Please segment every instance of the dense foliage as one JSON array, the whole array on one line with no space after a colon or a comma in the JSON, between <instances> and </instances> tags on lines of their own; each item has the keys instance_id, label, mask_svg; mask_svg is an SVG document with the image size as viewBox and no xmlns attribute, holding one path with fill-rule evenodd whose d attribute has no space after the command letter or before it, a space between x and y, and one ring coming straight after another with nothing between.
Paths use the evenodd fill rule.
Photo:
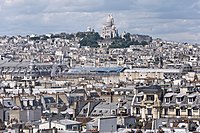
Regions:
<instances>
[{"instance_id":1,"label":"dense foliage","mask_svg":"<svg viewBox=\"0 0 200 133\"><path fill-rule=\"evenodd\" d=\"M91 32L86 34L85 32L85 35L80 33L78 34L77 32L78 36L79 36L83 37L80 42L80 46L86 46L95 47L99 47L98 43L97 42L97 41L102 39L98 33L96 32Z\"/></svg>"},{"instance_id":2,"label":"dense foliage","mask_svg":"<svg viewBox=\"0 0 200 133\"><path fill-rule=\"evenodd\" d=\"M123 37L123 38L120 37L114 38L112 44L108 47L111 48L126 48L132 45L143 45L144 46L149 44L145 41L138 42L137 40L135 41L136 40L131 40L130 35L130 33L126 33Z\"/></svg>"},{"instance_id":3,"label":"dense foliage","mask_svg":"<svg viewBox=\"0 0 200 133\"><path fill-rule=\"evenodd\" d=\"M56 34L51 34L51 36L49 37L45 35L36 36L32 37L30 37L30 40L38 41L41 40L46 40L50 38L52 39L57 38L67 39L71 40L75 40L75 38L79 38L81 47L84 46L95 47L93 48L101 47L98 45L98 41L104 40L103 39L99 34L98 32L78 32L75 34L67 34L63 32L64 33ZM137 40L131 39L131 35L130 33L126 33L123 37L117 37L110 39L112 43L109 46L109 48L126 48L131 46L132 45L140 45L144 46L149 44L145 41L140 41L140 42Z\"/></svg>"}]
</instances>

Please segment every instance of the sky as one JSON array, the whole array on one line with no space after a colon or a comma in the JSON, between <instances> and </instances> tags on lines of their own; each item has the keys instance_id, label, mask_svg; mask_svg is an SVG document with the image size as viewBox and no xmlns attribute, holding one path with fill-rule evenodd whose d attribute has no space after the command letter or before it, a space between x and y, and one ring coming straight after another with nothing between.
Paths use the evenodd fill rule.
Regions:
<instances>
[{"instance_id":1,"label":"sky","mask_svg":"<svg viewBox=\"0 0 200 133\"><path fill-rule=\"evenodd\" d=\"M112 14L115 20L115 24L120 34L124 31L134 34L143 34L152 36L154 38L162 38L163 40L196 43L200 43L200 0L0 0L0 35L18 35L54 33L66 32L67 33L75 33L79 31L86 31L88 26L96 31L101 32L101 29L106 20L108 14Z\"/></svg>"}]
</instances>

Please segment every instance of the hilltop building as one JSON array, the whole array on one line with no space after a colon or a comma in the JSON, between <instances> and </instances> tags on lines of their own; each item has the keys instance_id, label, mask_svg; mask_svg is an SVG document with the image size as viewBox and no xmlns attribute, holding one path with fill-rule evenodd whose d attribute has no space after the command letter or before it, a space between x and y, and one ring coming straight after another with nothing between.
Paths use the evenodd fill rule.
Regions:
<instances>
[{"instance_id":1,"label":"hilltop building","mask_svg":"<svg viewBox=\"0 0 200 133\"><path fill-rule=\"evenodd\" d=\"M115 26L114 21L114 19L112 15L108 15L106 22L103 26L102 31L102 35L100 35L104 38L113 38L118 36L118 31Z\"/></svg>"}]
</instances>

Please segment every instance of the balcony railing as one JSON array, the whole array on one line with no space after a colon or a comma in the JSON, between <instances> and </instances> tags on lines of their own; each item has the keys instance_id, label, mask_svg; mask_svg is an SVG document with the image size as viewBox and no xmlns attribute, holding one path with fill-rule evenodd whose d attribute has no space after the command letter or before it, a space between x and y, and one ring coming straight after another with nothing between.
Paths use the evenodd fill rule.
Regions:
<instances>
[{"instance_id":1,"label":"balcony railing","mask_svg":"<svg viewBox=\"0 0 200 133\"><path fill-rule=\"evenodd\" d=\"M161 117L164 118L186 118L189 119L187 118L192 119L200 119L200 115L166 115L162 114Z\"/></svg>"},{"instance_id":2,"label":"balcony railing","mask_svg":"<svg viewBox=\"0 0 200 133\"><path fill-rule=\"evenodd\" d=\"M143 102L146 104L154 104L154 101L152 100L147 100Z\"/></svg>"},{"instance_id":3,"label":"balcony railing","mask_svg":"<svg viewBox=\"0 0 200 133\"><path fill-rule=\"evenodd\" d=\"M137 117L141 117L141 114L138 114L134 113L133 116Z\"/></svg>"},{"instance_id":4,"label":"balcony railing","mask_svg":"<svg viewBox=\"0 0 200 133\"><path fill-rule=\"evenodd\" d=\"M146 118L153 118L153 115L151 114L146 114Z\"/></svg>"},{"instance_id":5,"label":"balcony railing","mask_svg":"<svg viewBox=\"0 0 200 133\"><path fill-rule=\"evenodd\" d=\"M153 118L153 114L145 114L145 117L148 118ZM134 113L133 116L137 117L141 117L143 115Z\"/></svg>"}]
</instances>

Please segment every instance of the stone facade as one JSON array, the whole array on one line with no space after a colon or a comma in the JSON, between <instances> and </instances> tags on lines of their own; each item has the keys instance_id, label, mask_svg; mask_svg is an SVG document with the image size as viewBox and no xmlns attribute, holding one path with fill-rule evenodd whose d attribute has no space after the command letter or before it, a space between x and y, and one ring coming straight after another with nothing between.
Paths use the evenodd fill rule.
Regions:
<instances>
[{"instance_id":1,"label":"stone facade","mask_svg":"<svg viewBox=\"0 0 200 133\"><path fill-rule=\"evenodd\" d=\"M102 31L102 35L100 35L104 38L113 38L118 36L118 31L115 26L114 21L114 17L113 19L112 15L108 15L106 22L103 26Z\"/></svg>"}]
</instances>

